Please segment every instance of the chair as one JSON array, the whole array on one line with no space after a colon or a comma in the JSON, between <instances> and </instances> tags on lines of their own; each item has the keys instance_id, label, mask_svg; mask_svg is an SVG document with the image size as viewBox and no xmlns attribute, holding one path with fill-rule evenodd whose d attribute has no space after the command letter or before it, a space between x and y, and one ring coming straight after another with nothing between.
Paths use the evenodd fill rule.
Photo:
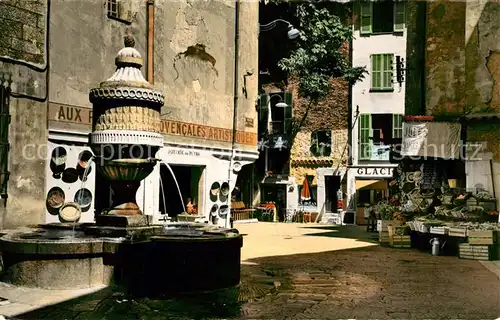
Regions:
<instances>
[{"instance_id":1,"label":"chair","mask_svg":"<svg viewBox=\"0 0 500 320\"><path fill-rule=\"evenodd\" d=\"M304 212L303 215L303 222L306 223L311 223L312 217L312 213L310 212Z\"/></svg>"}]
</instances>

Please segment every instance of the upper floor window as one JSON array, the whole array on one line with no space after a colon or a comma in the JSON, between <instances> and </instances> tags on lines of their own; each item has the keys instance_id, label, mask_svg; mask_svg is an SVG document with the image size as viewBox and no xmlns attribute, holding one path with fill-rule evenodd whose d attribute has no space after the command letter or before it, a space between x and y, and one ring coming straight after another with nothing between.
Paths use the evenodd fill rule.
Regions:
<instances>
[{"instance_id":1,"label":"upper floor window","mask_svg":"<svg viewBox=\"0 0 500 320\"><path fill-rule=\"evenodd\" d=\"M107 14L108 18L114 19L128 24L132 23L134 17L134 13L132 9L132 0L107 0Z\"/></svg>"},{"instance_id":2,"label":"upper floor window","mask_svg":"<svg viewBox=\"0 0 500 320\"><path fill-rule=\"evenodd\" d=\"M382 33L403 32L405 25L405 3L401 1L395 1L386 0L382 1L378 1L374 2L370 1L364 1L360 3L360 34L367 35L374 33Z\"/></svg>"},{"instance_id":3,"label":"upper floor window","mask_svg":"<svg viewBox=\"0 0 500 320\"><path fill-rule=\"evenodd\" d=\"M331 150L332 140L331 131L327 130L320 130L312 132L311 137L311 142L310 151L313 156L331 156Z\"/></svg>"},{"instance_id":4,"label":"upper floor window","mask_svg":"<svg viewBox=\"0 0 500 320\"><path fill-rule=\"evenodd\" d=\"M394 58L394 54L372 54L371 57L371 90L376 91L392 91L394 87L393 80Z\"/></svg>"},{"instance_id":5,"label":"upper floor window","mask_svg":"<svg viewBox=\"0 0 500 320\"><path fill-rule=\"evenodd\" d=\"M293 97L291 92L280 92L276 93L269 93L261 94L259 100L259 133L278 134L290 134L292 129L292 117Z\"/></svg>"},{"instance_id":6,"label":"upper floor window","mask_svg":"<svg viewBox=\"0 0 500 320\"><path fill-rule=\"evenodd\" d=\"M361 114L359 122L359 160L385 161L389 161L389 155L390 147L394 142L393 140L402 138L403 128L402 129L403 115L401 114Z\"/></svg>"}]
</instances>

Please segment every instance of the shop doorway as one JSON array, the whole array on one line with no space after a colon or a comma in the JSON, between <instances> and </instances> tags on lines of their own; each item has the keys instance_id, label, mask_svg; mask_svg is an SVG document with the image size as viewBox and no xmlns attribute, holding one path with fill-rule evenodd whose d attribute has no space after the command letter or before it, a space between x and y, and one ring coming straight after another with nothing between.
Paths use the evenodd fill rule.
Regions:
<instances>
[{"instance_id":1,"label":"shop doorway","mask_svg":"<svg viewBox=\"0 0 500 320\"><path fill-rule=\"evenodd\" d=\"M338 209L337 206L338 196L338 192L341 186L341 176L325 176L325 211L331 213L337 213Z\"/></svg>"},{"instance_id":2,"label":"shop doorway","mask_svg":"<svg viewBox=\"0 0 500 320\"><path fill-rule=\"evenodd\" d=\"M186 207L190 200L194 210L193 214L198 213L199 204L203 203L203 180L205 167L197 166L171 165L172 170L177 180L182 198L180 196L175 181L166 165L162 164L160 166L160 178L163 185L164 195L162 194L162 190L160 187L159 201L161 214L163 215L167 214L175 221L178 215L184 213L183 202Z\"/></svg>"}]
</instances>

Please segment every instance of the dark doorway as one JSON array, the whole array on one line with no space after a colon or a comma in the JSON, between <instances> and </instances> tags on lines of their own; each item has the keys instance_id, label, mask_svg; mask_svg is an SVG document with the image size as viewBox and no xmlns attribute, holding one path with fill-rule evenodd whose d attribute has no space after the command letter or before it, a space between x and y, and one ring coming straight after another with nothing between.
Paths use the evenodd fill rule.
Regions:
<instances>
[{"instance_id":1,"label":"dark doorway","mask_svg":"<svg viewBox=\"0 0 500 320\"><path fill-rule=\"evenodd\" d=\"M184 212L184 210L175 181L170 171L163 163L160 167L160 171L161 181L163 185L164 193L164 197L161 193L162 191L160 186L160 211L164 214L165 208L170 217L174 219L180 214ZM184 204L187 205L187 200L190 196L190 191L191 172L190 167L184 166L177 166L171 165L172 170L177 180ZM165 197L165 204L163 199Z\"/></svg>"},{"instance_id":2,"label":"dark doorway","mask_svg":"<svg viewBox=\"0 0 500 320\"><path fill-rule=\"evenodd\" d=\"M338 209L337 208L337 200L338 202L337 192L339 191L341 184L341 177L339 176L325 176L325 208L326 212L331 212L336 213Z\"/></svg>"}]
</instances>

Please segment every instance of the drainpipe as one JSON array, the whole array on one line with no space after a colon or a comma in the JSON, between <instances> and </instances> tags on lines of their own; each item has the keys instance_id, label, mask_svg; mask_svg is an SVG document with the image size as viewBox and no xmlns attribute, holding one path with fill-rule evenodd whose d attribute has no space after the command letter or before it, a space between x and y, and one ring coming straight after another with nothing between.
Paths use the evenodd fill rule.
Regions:
<instances>
[{"instance_id":1,"label":"drainpipe","mask_svg":"<svg viewBox=\"0 0 500 320\"><path fill-rule=\"evenodd\" d=\"M230 183L232 170L235 156L236 141L237 123L237 115L239 84L239 24L240 2L239 0L235 0L235 22L234 29L235 27L234 44L234 52L235 56L234 61L234 89L233 96L234 94L233 111L232 136L231 156L230 163L228 170L228 183ZM230 195L227 200L230 205ZM226 219L226 228L228 222Z\"/></svg>"},{"instance_id":2,"label":"drainpipe","mask_svg":"<svg viewBox=\"0 0 500 320\"><path fill-rule=\"evenodd\" d=\"M154 0L147 0L147 28L148 32L147 39L147 80L150 84L154 84L154 75L153 70L154 60L153 62L154 56Z\"/></svg>"}]
</instances>

